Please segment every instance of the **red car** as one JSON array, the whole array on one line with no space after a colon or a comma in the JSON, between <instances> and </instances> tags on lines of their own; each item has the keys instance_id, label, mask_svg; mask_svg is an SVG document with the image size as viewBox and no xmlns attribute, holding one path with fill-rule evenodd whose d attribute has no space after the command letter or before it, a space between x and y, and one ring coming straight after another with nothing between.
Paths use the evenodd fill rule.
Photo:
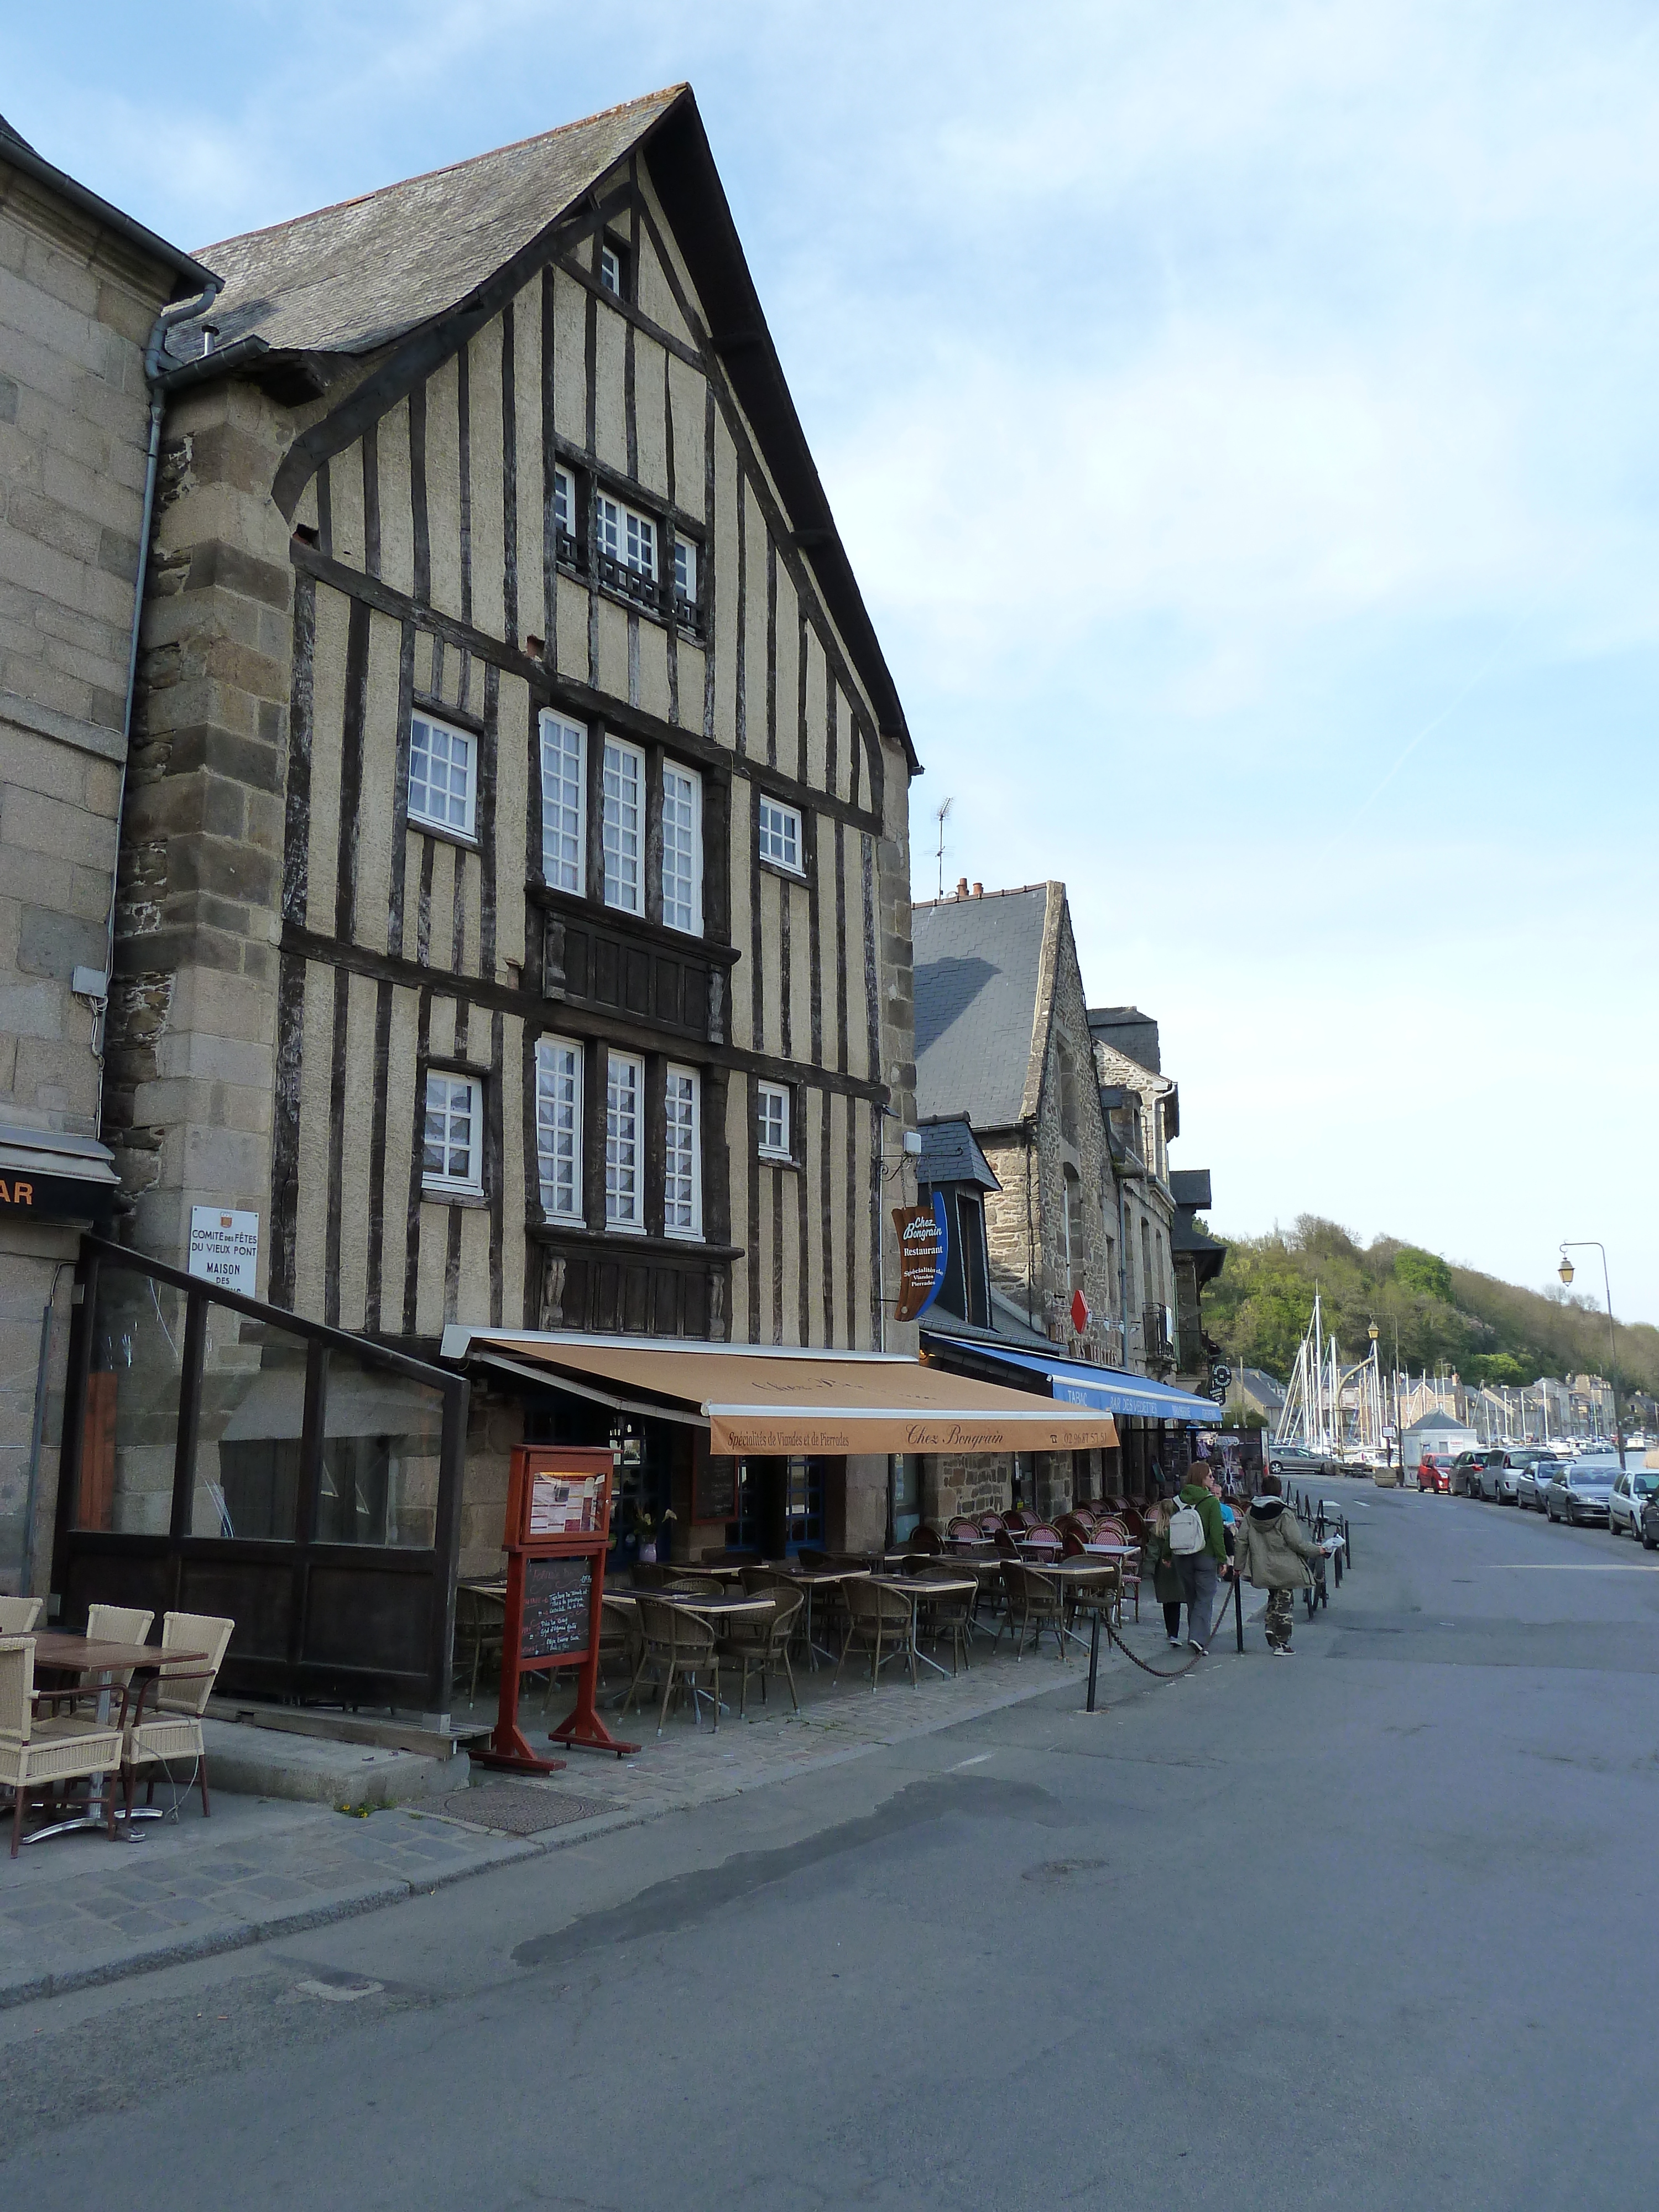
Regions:
<instances>
[{"instance_id":1,"label":"red car","mask_svg":"<svg viewBox=\"0 0 1659 2212\"><path fill-rule=\"evenodd\" d=\"M1451 1455L1425 1453L1421 1458L1417 1474L1417 1486L1420 1492L1436 1492L1449 1495Z\"/></svg>"}]
</instances>

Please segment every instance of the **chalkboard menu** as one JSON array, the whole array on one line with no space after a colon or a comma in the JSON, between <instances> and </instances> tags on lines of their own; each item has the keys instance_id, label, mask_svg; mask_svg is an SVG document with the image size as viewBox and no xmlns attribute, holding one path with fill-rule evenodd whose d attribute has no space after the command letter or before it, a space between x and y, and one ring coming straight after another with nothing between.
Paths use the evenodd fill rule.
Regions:
<instances>
[{"instance_id":1,"label":"chalkboard menu","mask_svg":"<svg viewBox=\"0 0 1659 2212\"><path fill-rule=\"evenodd\" d=\"M525 1561L520 1658L526 1662L585 1656L589 1650L592 1565L591 1554L571 1557L530 1558Z\"/></svg>"},{"instance_id":2,"label":"chalkboard menu","mask_svg":"<svg viewBox=\"0 0 1659 2212\"><path fill-rule=\"evenodd\" d=\"M694 1516L699 1522L731 1522L738 1517L738 1460L733 1456L704 1455L696 1463L694 1504Z\"/></svg>"}]
</instances>

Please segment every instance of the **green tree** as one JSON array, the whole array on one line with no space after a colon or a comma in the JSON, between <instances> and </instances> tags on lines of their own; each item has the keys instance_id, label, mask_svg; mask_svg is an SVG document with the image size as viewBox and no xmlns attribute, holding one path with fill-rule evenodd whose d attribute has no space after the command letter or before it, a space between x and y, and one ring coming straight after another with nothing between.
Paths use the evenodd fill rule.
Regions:
<instances>
[{"instance_id":1,"label":"green tree","mask_svg":"<svg viewBox=\"0 0 1659 2212\"><path fill-rule=\"evenodd\" d=\"M1454 1300L1451 1272L1444 1259L1416 1247L1401 1247L1394 1255L1393 1273L1407 1291L1449 1304Z\"/></svg>"}]
</instances>

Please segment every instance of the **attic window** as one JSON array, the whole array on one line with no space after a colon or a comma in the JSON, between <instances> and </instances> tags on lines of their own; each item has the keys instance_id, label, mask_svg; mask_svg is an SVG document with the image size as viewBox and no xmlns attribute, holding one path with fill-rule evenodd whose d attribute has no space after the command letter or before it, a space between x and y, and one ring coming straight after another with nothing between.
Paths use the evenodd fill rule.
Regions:
<instances>
[{"instance_id":1,"label":"attic window","mask_svg":"<svg viewBox=\"0 0 1659 2212\"><path fill-rule=\"evenodd\" d=\"M607 238L600 243L599 273L601 288L620 300L628 299L629 289L629 250L618 241Z\"/></svg>"}]
</instances>

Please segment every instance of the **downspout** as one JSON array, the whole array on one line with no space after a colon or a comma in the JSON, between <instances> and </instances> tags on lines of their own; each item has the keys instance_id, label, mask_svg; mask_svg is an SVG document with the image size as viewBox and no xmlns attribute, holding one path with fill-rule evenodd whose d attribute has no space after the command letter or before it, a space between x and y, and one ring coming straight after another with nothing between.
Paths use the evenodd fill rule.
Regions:
<instances>
[{"instance_id":1,"label":"downspout","mask_svg":"<svg viewBox=\"0 0 1659 2212\"><path fill-rule=\"evenodd\" d=\"M93 1050L100 1074L94 1135L101 1135L104 1054L112 972L121 830L129 765L141 627L165 398L160 379L166 337L176 325L206 312L223 289L223 278L213 276L198 296L163 307L154 323L144 353L143 372L150 394L148 442L122 729L122 756L115 822L116 848L106 924L106 960L101 998L97 1002L96 1033Z\"/></svg>"}]
</instances>

